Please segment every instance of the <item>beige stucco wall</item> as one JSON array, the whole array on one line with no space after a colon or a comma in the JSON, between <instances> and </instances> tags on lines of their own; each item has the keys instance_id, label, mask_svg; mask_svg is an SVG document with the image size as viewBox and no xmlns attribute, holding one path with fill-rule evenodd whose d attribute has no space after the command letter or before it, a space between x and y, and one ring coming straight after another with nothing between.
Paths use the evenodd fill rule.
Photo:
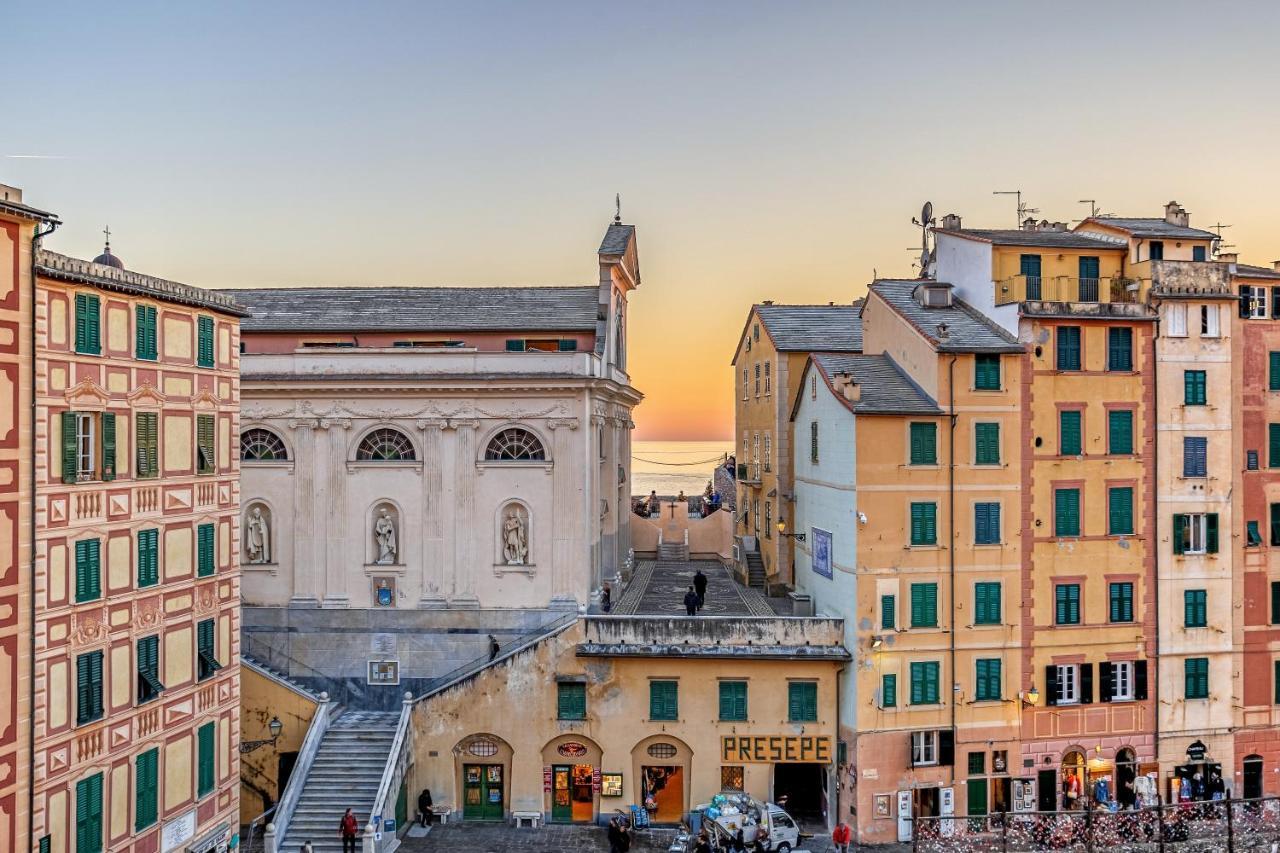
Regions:
<instances>
[{"instance_id":1,"label":"beige stucco wall","mask_svg":"<svg viewBox=\"0 0 1280 853\"><path fill-rule=\"evenodd\" d=\"M240 823L244 825L261 815L266 807L263 796L270 797L272 804L278 802L281 792L279 784L279 759L282 754L298 752L317 710L318 700L246 666L241 666L241 694L240 741L266 740L271 737L268 724L273 717L279 719L283 726L278 740L273 744L268 743L242 756L240 768Z\"/></svg>"}]
</instances>

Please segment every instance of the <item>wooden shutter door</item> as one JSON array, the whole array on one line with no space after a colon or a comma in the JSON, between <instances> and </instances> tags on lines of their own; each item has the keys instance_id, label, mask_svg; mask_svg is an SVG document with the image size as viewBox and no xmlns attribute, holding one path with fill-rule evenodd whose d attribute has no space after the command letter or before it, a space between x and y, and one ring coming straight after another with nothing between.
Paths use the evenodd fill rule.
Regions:
<instances>
[{"instance_id":1,"label":"wooden shutter door","mask_svg":"<svg viewBox=\"0 0 1280 853\"><path fill-rule=\"evenodd\" d=\"M77 482L77 449L77 416L75 412L68 411L61 413L62 453L62 481L69 484Z\"/></svg>"}]
</instances>

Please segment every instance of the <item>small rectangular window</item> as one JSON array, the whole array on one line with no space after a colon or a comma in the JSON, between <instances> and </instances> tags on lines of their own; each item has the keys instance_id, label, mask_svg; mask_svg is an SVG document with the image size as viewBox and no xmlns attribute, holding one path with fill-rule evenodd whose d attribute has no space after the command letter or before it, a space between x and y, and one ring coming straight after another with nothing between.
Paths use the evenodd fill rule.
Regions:
<instances>
[{"instance_id":1,"label":"small rectangular window","mask_svg":"<svg viewBox=\"0 0 1280 853\"><path fill-rule=\"evenodd\" d=\"M1057 687L1055 704L1062 705L1077 704L1080 700L1080 668L1078 664L1067 664L1050 667L1055 671Z\"/></svg>"},{"instance_id":2,"label":"small rectangular window","mask_svg":"<svg viewBox=\"0 0 1280 853\"><path fill-rule=\"evenodd\" d=\"M976 354L975 359L975 371L974 386L976 390L1000 390L1001 386L1000 358L998 354Z\"/></svg>"},{"instance_id":3,"label":"small rectangular window","mask_svg":"<svg viewBox=\"0 0 1280 853\"><path fill-rule=\"evenodd\" d=\"M141 704L157 698L164 691L164 686L159 677L159 637L155 635L139 639L136 645L137 663L137 703Z\"/></svg>"},{"instance_id":4,"label":"small rectangular window","mask_svg":"<svg viewBox=\"0 0 1280 853\"><path fill-rule=\"evenodd\" d=\"M198 752L197 797L203 797L213 792L216 785L216 778L215 765L216 760L215 749L216 722L210 722L197 729Z\"/></svg>"},{"instance_id":5,"label":"small rectangular window","mask_svg":"<svg viewBox=\"0 0 1280 853\"><path fill-rule=\"evenodd\" d=\"M721 791L732 792L743 792L745 789L745 769L743 765L721 765Z\"/></svg>"},{"instance_id":6,"label":"small rectangular window","mask_svg":"<svg viewBox=\"0 0 1280 853\"><path fill-rule=\"evenodd\" d=\"M198 680L202 681L211 677L222 668L216 654L215 622L212 618L197 623L197 666Z\"/></svg>"},{"instance_id":7,"label":"small rectangular window","mask_svg":"<svg viewBox=\"0 0 1280 853\"><path fill-rule=\"evenodd\" d=\"M1189 589L1184 591L1184 626L1190 628L1207 627L1207 591L1202 589Z\"/></svg>"},{"instance_id":8,"label":"small rectangular window","mask_svg":"<svg viewBox=\"0 0 1280 853\"><path fill-rule=\"evenodd\" d=\"M1262 545L1262 539L1259 522L1255 520L1249 520L1246 524L1246 547L1256 547Z\"/></svg>"},{"instance_id":9,"label":"small rectangular window","mask_svg":"<svg viewBox=\"0 0 1280 853\"><path fill-rule=\"evenodd\" d=\"M157 822L158 749L154 748L138 755L135 761L135 831L140 831Z\"/></svg>"},{"instance_id":10,"label":"small rectangular window","mask_svg":"<svg viewBox=\"0 0 1280 853\"><path fill-rule=\"evenodd\" d=\"M158 414L153 412L138 412L135 417L136 476L140 478L156 477L159 472L158 449Z\"/></svg>"},{"instance_id":11,"label":"small rectangular window","mask_svg":"<svg viewBox=\"0 0 1280 853\"><path fill-rule=\"evenodd\" d=\"M678 719L678 682L670 680L655 680L650 682L650 719L656 721L674 721Z\"/></svg>"},{"instance_id":12,"label":"small rectangular window","mask_svg":"<svg viewBox=\"0 0 1280 853\"><path fill-rule=\"evenodd\" d=\"M911 628L933 628L938 626L938 583L913 583L910 588L911 594Z\"/></svg>"},{"instance_id":13,"label":"small rectangular window","mask_svg":"<svg viewBox=\"0 0 1280 853\"><path fill-rule=\"evenodd\" d=\"M910 541L912 546L931 546L937 544L936 518L937 503L932 502L913 502L910 507L911 522L910 533Z\"/></svg>"},{"instance_id":14,"label":"small rectangular window","mask_svg":"<svg viewBox=\"0 0 1280 853\"><path fill-rule=\"evenodd\" d=\"M198 316L198 324L197 366L211 368L215 365L214 350L214 319L207 316Z\"/></svg>"},{"instance_id":15,"label":"small rectangular window","mask_svg":"<svg viewBox=\"0 0 1280 853\"><path fill-rule=\"evenodd\" d=\"M810 460L812 464L819 464L819 425L816 420L811 422L810 427Z\"/></svg>"},{"instance_id":16,"label":"small rectangular window","mask_svg":"<svg viewBox=\"0 0 1280 853\"><path fill-rule=\"evenodd\" d=\"M1133 497L1134 491L1132 487L1113 487L1108 489L1108 535L1132 535L1134 531Z\"/></svg>"},{"instance_id":17,"label":"small rectangular window","mask_svg":"<svg viewBox=\"0 0 1280 853\"><path fill-rule=\"evenodd\" d=\"M1207 404L1206 370L1185 370L1184 375L1184 404L1190 406L1201 406Z\"/></svg>"},{"instance_id":18,"label":"small rectangular window","mask_svg":"<svg viewBox=\"0 0 1280 853\"><path fill-rule=\"evenodd\" d=\"M1167 333L1169 337L1187 337L1187 307L1185 303L1168 304L1167 319L1168 328Z\"/></svg>"},{"instance_id":19,"label":"small rectangular window","mask_svg":"<svg viewBox=\"0 0 1280 853\"><path fill-rule=\"evenodd\" d=\"M216 551L215 528L212 523L197 525L197 577L205 577L212 576L216 570Z\"/></svg>"},{"instance_id":20,"label":"small rectangular window","mask_svg":"<svg viewBox=\"0 0 1280 853\"><path fill-rule=\"evenodd\" d=\"M1108 453L1112 455L1133 455L1133 410L1109 410L1108 415Z\"/></svg>"},{"instance_id":21,"label":"small rectangular window","mask_svg":"<svg viewBox=\"0 0 1280 853\"><path fill-rule=\"evenodd\" d=\"M1280 468L1280 424L1274 423L1268 423L1268 468Z\"/></svg>"},{"instance_id":22,"label":"small rectangular window","mask_svg":"<svg viewBox=\"0 0 1280 853\"><path fill-rule=\"evenodd\" d=\"M1272 503L1269 507L1270 535L1270 544L1273 546L1280 546L1280 503Z\"/></svg>"},{"instance_id":23,"label":"small rectangular window","mask_svg":"<svg viewBox=\"0 0 1280 853\"><path fill-rule=\"evenodd\" d=\"M938 730L911 732L912 766L930 766L939 764Z\"/></svg>"},{"instance_id":24,"label":"small rectangular window","mask_svg":"<svg viewBox=\"0 0 1280 853\"><path fill-rule=\"evenodd\" d=\"M1128 623L1134 621L1133 604L1133 582L1119 582L1109 584L1109 621L1113 623Z\"/></svg>"},{"instance_id":25,"label":"small rectangular window","mask_svg":"<svg viewBox=\"0 0 1280 853\"><path fill-rule=\"evenodd\" d=\"M153 528L139 531L137 535L137 586L141 588L155 585L159 582L158 565L158 529Z\"/></svg>"},{"instance_id":26,"label":"small rectangular window","mask_svg":"<svg viewBox=\"0 0 1280 853\"><path fill-rule=\"evenodd\" d=\"M1000 431L998 423L988 423L984 422L974 424L975 434L975 465L998 465L1000 461Z\"/></svg>"},{"instance_id":27,"label":"small rectangular window","mask_svg":"<svg viewBox=\"0 0 1280 853\"><path fill-rule=\"evenodd\" d=\"M719 686L719 720L724 721L746 721L748 717L748 686L746 681L720 681Z\"/></svg>"},{"instance_id":28,"label":"small rectangular window","mask_svg":"<svg viewBox=\"0 0 1280 853\"><path fill-rule=\"evenodd\" d=\"M1133 368L1133 344L1132 329L1127 327L1110 327L1108 331L1108 370L1115 372L1130 372Z\"/></svg>"},{"instance_id":29,"label":"small rectangular window","mask_svg":"<svg viewBox=\"0 0 1280 853\"><path fill-rule=\"evenodd\" d=\"M197 474L210 474L215 472L216 468L215 441L215 417L211 415L197 415Z\"/></svg>"},{"instance_id":30,"label":"small rectangular window","mask_svg":"<svg viewBox=\"0 0 1280 853\"><path fill-rule=\"evenodd\" d=\"M95 295L78 292L75 296L75 352L81 354L99 355L101 351L100 330L100 299Z\"/></svg>"},{"instance_id":31,"label":"small rectangular window","mask_svg":"<svg viewBox=\"0 0 1280 853\"><path fill-rule=\"evenodd\" d=\"M1055 586L1055 625L1075 625L1080 624L1080 584L1071 584L1059 584Z\"/></svg>"},{"instance_id":32,"label":"small rectangular window","mask_svg":"<svg viewBox=\"0 0 1280 853\"><path fill-rule=\"evenodd\" d=\"M99 539L78 540L75 544L75 599L77 603L92 601L101 598L101 548Z\"/></svg>"},{"instance_id":33,"label":"small rectangular window","mask_svg":"<svg viewBox=\"0 0 1280 853\"><path fill-rule=\"evenodd\" d=\"M1080 371L1082 362L1081 343L1081 328L1077 326L1061 326L1057 328L1056 341L1056 369L1060 371Z\"/></svg>"},{"instance_id":34,"label":"small rectangular window","mask_svg":"<svg viewBox=\"0 0 1280 853\"><path fill-rule=\"evenodd\" d=\"M1060 456L1077 456L1082 454L1082 412L1077 409L1061 410L1059 415L1060 423Z\"/></svg>"},{"instance_id":35,"label":"small rectangular window","mask_svg":"<svg viewBox=\"0 0 1280 853\"><path fill-rule=\"evenodd\" d=\"M999 544L1001 540L1000 519L1000 502L979 502L974 504L974 545Z\"/></svg>"},{"instance_id":36,"label":"small rectangular window","mask_svg":"<svg viewBox=\"0 0 1280 853\"><path fill-rule=\"evenodd\" d=\"M158 356L157 347L157 330L156 307L147 305L136 305L135 310L135 357L142 360L156 360Z\"/></svg>"},{"instance_id":37,"label":"small rectangular window","mask_svg":"<svg viewBox=\"0 0 1280 853\"><path fill-rule=\"evenodd\" d=\"M103 846L103 774L99 772L91 776L77 782L75 790L76 803L75 814L75 853L101 853Z\"/></svg>"},{"instance_id":38,"label":"small rectangular window","mask_svg":"<svg viewBox=\"0 0 1280 853\"><path fill-rule=\"evenodd\" d=\"M986 755L985 752L977 751L979 752L969 752L968 757L968 773L972 776L978 776L985 775L985 768L986 764L985 759Z\"/></svg>"},{"instance_id":39,"label":"small rectangular window","mask_svg":"<svg viewBox=\"0 0 1280 853\"><path fill-rule=\"evenodd\" d=\"M882 674L881 699L881 708L887 708L896 707L896 674Z\"/></svg>"},{"instance_id":40,"label":"small rectangular window","mask_svg":"<svg viewBox=\"0 0 1280 853\"><path fill-rule=\"evenodd\" d=\"M896 630L896 595L881 595L881 626L882 630Z\"/></svg>"},{"instance_id":41,"label":"small rectangular window","mask_svg":"<svg viewBox=\"0 0 1280 853\"><path fill-rule=\"evenodd\" d=\"M1275 625L1280 625L1280 581L1271 581L1270 586L1270 624Z\"/></svg>"},{"instance_id":42,"label":"small rectangular window","mask_svg":"<svg viewBox=\"0 0 1280 853\"><path fill-rule=\"evenodd\" d=\"M1080 518L1080 490L1076 488L1061 488L1054 491L1055 505L1054 535L1060 537L1076 537L1081 535Z\"/></svg>"},{"instance_id":43,"label":"small rectangular window","mask_svg":"<svg viewBox=\"0 0 1280 853\"><path fill-rule=\"evenodd\" d=\"M1187 658L1184 663L1185 679L1185 698L1190 699L1199 699L1208 698L1209 694L1208 679L1208 658Z\"/></svg>"},{"instance_id":44,"label":"small rectangular window","mask_svg":"<svg viewBox=\"0 0 1280 853\"><path fill-rule=\"evenodd\" d=\"M1149 242L1149 256L1150 260L1163 260L1163 255L1164 245L1162 241L1156 241L1154 240Z\"/></svg>"},{"instance_id":45,"label":"small rectangular window","mask_svg":"<svg viewBox=\"0 0 1280 853\"><path fill-rule=\"evenodd\" d=\"M910 465L937 465L937 444L936 439L937 427L935 423L912 422L909 427L910 435Z\"/></svg>"},{"instance_id":46,"label":"small rectangular window","mask_svg":"<svg viewBox=\"0 0 1280 853\"><path fill-rule=\"evenodd\" d=\"M1002 620L1001 605L1001 584L997 582L977 582L974 586L975 595L974 614L974 625L1000 625Z\"/></svg>"},{"instance_id":47,"label":"small rectangular window","mask_svg":"<svg viewBox=\"0 0 1280 853\"><path fill-rule=\"evenodd\" d=\"M1200 309L1201 315L1201 336L1207 338L1216 338L1220 337L1219 317L1220 312L1217 305L1202 305Z\"/></svg>"},{"instance_id":48,"label":"small rectangular window","mask_svg":"<svg viewBox=\"0 0 1280 853\"><path fill-rule=\"evenodd\" d=\"M998 658L992 659L976 659L975 664L975 701L998 701L1002 698L1001 677L1002 661Z\"/></svg>"},{"instance_id":49,"label":"small rectangular window","mask_svg":"<svg viewBox=\"0 0 1280 853\"><path fill-rule=\"evenodd\" d=\"M586 684L581 682L558 682L557 687L557 717L561 720L586 720Z\"/></svg>"},{"instance_id":50,"label":"small rectangular window","mask_svg":"<svg viewBox=\"0 0 1280 853\"><path fill-rule=\"evenodd\" d=\"M816 722L818 718L817 711L817 684L813 682L794 682L788 682L788 721L793 723L802 722Z\"/></svg>"},{"instance_id":51,"label":"small rectangular window","mask_svg":"<svg viewBox=\"0 0 1280 853\"><path fill-rule=\"evenodd\" d=\"M83 725L100 719L104 712L103 651L95 651L77 656L77 725Z\"/></svg>"},{"instance_id":52,"label":"small rectangular window","mask_svg":"<svg viewBox=\"0 0 1280 853\"><path fill-rule=\"evenodd\" d=\"M1268 359L1268 390L1273 391L1280 391L1280 351L1270 351Z\"/></svg>"},{"instance_id":53,"label":"small rectangular window","mask_svg":"<svg viewBox=\"0 0 1280 853\"><path fill-rule=\"evenodd\" d=\"M1192 246L1192 260L1196 262L1205 262L1207 256L1206 247L1202 246Z\"/></svg>"},{"instance_id":54,"label":"small rectangular window","mask_svg":"<svg viewBox=\"0 0 1280 853\"><path fill-rule=\"evenodd\" d=\"M1174 514L1173 519L1173 546L1175 555L1197 555L1218 553L1218 515L1214 513L1192 513L1190 514Z\"/></svg>"},{"instance_id":55,"label":"small rectangular window","mask_svg":"<svg viewBox=\"0 0 1280 853\"><path fill-rule=\"evenodd\" d=\"M940 666L937 661L929 662L914 662L910 663L911 683L911 705L934 705L940 703Z\"/></svg>"}]
</instances>

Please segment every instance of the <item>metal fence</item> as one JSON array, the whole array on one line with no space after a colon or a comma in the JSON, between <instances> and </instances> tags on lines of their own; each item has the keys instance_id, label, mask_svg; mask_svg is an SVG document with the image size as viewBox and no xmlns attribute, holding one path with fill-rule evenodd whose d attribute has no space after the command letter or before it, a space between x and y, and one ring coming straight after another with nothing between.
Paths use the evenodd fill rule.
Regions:
<instances>
[{"instance_id":1,"label":"metal fence","mask_svg":"<svg viewBox=\"0 0 1280 853\"><path fill-rule=\"evenodd\" d=\"M1012 813L975 817L918 817L913 820L912 851L1016 851L1101 851L1125 853L1280 853L1280 797L1164 805L1134 810Z\"/></svg>"}]
</instances>

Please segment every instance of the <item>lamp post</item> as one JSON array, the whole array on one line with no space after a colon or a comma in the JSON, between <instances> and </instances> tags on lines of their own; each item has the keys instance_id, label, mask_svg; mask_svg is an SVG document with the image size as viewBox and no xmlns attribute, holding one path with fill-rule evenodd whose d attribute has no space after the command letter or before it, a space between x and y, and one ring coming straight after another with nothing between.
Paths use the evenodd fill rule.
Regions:
<instances>
[{"instance_id":1,"label":"lamp post","mask_svg":"<svg viewBox=\"0 0 1280 853\"><path fill-rule=\"evenodd\" d=\"M791 537L797 541L803 542L806 538L805 533L790 533L786 532L786 524L785 519L779 518L776 527L780 536L785 537Z\"/></svg>"},{"instance_id":2,"label":"lamp post","mask_svg":"<svg viewBox=\"0 0 1280 853\"><path fill-rule=\"evenodd\" d=\"M283 723L274 715L268 724L268 728L271 735L269 739L254 740L241 742L239 745L239 753L246 754L266 745L274 745L282 733L283 727Z\"/></svg>"}]
</instances>

